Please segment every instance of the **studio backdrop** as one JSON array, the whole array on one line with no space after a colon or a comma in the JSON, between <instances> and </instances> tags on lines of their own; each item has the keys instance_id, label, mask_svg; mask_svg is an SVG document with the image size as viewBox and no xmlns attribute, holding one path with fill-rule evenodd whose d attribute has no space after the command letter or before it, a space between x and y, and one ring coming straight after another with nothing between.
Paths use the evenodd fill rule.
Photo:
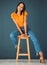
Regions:
<instances>
[{"instance_id":1,"label":"studio backdrop","mask_svg":"<svg viewBox=\"0 0 47 65\"><path fill-rule=\"evenodd\" d=\"M10 34L11 32L16 30L16 26L12 20L11 17L11 13L16 10L16 7L18 3L22 1L23 2L25 3L27 12L28 12L28 24L33 32L34 32L36 36L39 41L39 43L43 52L46 59L47 59L47 0L0 0L0 59L15 59L16 57L16 50L13 45L11 40L10 39ZM33 59L38 58L40 58L34 54L36 54L35 51L32 40L29 39L30 43L30 52L31 58L35 58ZM26 45L25 40L23 44L23 41L21 41L22 51L22 53L26 52ZM25 59L28 57L18 57L21 58L25 58Z\"/></svg>"}]
</instances>

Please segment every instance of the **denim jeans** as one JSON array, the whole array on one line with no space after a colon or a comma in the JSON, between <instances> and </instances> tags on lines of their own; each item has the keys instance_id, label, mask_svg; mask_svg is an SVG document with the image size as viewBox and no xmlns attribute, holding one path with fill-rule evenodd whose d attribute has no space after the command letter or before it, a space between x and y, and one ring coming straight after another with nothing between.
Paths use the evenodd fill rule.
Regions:
<instances>
[{"instance_id":1,"label":"denim jeans","mask_svg":"<svg viewBox=\"0 0 47 65\"><path fill-rule=\"evenodd\" d=\"M30 37L30 38L32 41L37 55L38 55L39 52L41 52L41 50L39 42L36 37L33 31L28 27L27 28L27 33ZM12 41L14 46L17 46L18 44L18 37L16 36L20 35L20 32L18 30L18 29L10 33L10 37ZM24 34L24 28L22 26L21 30L23 31Z\"/></svg>"}]
</instances>

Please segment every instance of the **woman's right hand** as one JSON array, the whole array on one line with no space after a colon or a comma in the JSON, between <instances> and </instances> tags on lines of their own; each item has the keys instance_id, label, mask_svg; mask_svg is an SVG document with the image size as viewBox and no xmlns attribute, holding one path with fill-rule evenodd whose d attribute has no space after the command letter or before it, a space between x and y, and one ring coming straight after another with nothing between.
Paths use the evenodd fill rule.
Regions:
<instances>
[{"instance_id":1,"label":"woman's right hand","mask_svg":"<svg viewBox=\"0 0 47 65\"><path fill-rule=\"evenodd\" d=\"M21 36L24 36L26 34L21 34Z\"/></svg>"},{"instance_id":2,"label":"woman's right hand","mask_svg":"<svg viewBox=\"0 0 47 65\"><path fill-rule=\"evenodd\" d=\"M27 36L27 34L21 34L21 36Z\"/></svg>"}]
</instances>

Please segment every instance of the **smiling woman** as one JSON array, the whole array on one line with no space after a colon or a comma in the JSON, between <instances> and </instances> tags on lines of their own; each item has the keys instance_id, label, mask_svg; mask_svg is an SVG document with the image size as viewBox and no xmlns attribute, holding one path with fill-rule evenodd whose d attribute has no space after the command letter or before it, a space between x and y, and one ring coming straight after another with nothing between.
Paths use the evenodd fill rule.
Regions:
<instances>
[{"instance_id":1,"label":"smiling woman","mask_svg":"<svg viewBox=\"0 0 47 65\"><path fill-rule=\"evenodd\" d=\"M11 39L15 47L16 48L17 48L17 44L18 40L17 42L17 36L20 35L25 36L29 35L31 40L33 41L33 44L37 55L38 54L40 57L40 62L42 63L46 62L44 60L44 56L39 44L39 43L35 35L32 31L32 30L27 27L28 26L27 23L27 16L28 14L26 10L25 5L23 2L21 2L17 5L16 10L16 11L11 14L11 17L15 24L16 24L17 30L11 33L10 36ZM22 49L21 46L20 49Z\"/></svg>"}]
</instances>

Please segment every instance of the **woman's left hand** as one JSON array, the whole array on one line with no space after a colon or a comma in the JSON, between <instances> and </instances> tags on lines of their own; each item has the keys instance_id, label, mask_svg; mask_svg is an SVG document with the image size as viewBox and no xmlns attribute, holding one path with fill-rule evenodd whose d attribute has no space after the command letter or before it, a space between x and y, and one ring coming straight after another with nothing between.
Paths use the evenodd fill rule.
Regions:
<instances>
[{"instance_id":1,"label":"woman's left hand","mask_svg":"<svg viewBox=\"0 0 47 65\"><path fill-rule=\"evenodd\" d=\"M27 36L27 34L23 34L20 36Z\"/></svg>"}]
</instances>

